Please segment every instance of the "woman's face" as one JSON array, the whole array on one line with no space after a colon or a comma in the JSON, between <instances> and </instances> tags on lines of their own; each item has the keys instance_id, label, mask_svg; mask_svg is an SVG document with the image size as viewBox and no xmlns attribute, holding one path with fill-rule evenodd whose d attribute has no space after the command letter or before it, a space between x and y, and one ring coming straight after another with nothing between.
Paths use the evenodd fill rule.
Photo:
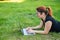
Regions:
<instances>
[{"instance_id":1,"label":"woman's face","mask_svg":"<svg viewBox=\"0 0 60 40\"><path fill-rule=\"evenodd\" d=\"M42 18L45 17L45 13L43 11L41 15L41 12L37 12L37 14L38 18Z\"/></svg>"}]
</instances>

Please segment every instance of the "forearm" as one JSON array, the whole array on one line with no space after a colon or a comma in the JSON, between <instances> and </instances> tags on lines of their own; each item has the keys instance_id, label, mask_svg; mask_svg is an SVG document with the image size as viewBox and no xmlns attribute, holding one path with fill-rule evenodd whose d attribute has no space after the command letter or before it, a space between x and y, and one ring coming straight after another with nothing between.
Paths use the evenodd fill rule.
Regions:
<instances>
[{"instance_id":1,"label":"forearm","mask_svg":"<svg viewBox=\"0 0 60 40\"><path fill-rule=\"evenodd\" d=\"M33 29L37 29L42 27L43 26L43 22L42 21L39 23L41 24L35 27L30 27Z\"/></svg>"},{"instance_id":2,"label":"forearm","mask_svg":"<svg viewBox=\"0 0 60 40\"><path fill-rule=\"evenodd\" d=\"M36 33L43 34L49 34L44 31L32 30Z\"/></svg>"},{"instance_id":3,"label":"forearm","mask_svg":"<svg viewBox=\"0 0 60 40\"><path fill-rule=\"evenodd\" d=\"M39 25L35 27L30 27L33 29L37 29L41 28Z\"/></svg>"}]
</instances>

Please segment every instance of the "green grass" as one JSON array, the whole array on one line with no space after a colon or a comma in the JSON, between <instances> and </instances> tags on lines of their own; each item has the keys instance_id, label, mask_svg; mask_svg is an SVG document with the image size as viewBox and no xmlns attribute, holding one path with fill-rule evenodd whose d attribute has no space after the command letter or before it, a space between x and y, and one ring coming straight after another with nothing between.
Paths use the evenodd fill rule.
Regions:
<instances>
[{"instance_id":1,"label":"green grass","mask_svg":"<svg viewBox=\"0 0 60 40\"><path fill-rule=\"evenodd\" d=\"M39 6L44 6L42 5L49 7L47 6L51 6L53 11L53 16L54 16L56 20L60 21L60 6L59 2L60 0L26 0L25 2L19 3L0 3L0 40L60 40L60 33L56 33L52 32L54 33L49 33L48 35L44 35L38 34L29 36L25 36L21 34L20 29L25 28L29 26L35 26L39 24L40 20L37 16L36 13L36 8Z\"/></svg>"}]
</instances>

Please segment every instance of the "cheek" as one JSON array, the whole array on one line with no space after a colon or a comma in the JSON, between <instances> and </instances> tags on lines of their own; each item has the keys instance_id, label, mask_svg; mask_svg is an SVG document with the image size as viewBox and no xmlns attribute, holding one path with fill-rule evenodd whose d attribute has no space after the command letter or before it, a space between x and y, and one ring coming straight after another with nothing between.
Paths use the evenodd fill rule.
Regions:
<instances>
[{"instance_id":1,"label":"cheek","mask_svg":"<svg viewBox=\"0 0 60 40\"><path fill-rule=\"evenodd\" d=\"M41 17L41 15L39 14L36 15L39 17Z\"/></svg>"}]
</instances>

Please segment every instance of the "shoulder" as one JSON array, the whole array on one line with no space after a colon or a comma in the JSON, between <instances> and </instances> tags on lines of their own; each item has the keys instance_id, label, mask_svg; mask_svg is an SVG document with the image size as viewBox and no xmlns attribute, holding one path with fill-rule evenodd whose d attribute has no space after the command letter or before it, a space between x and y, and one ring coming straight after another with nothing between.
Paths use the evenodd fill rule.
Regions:
<instances>
[{"instance_id":1,"label":"shoulder","mask_svg":"<svg viewBox=\"0 0 60 40\"><path fill-rule=\"evenodd\" d=\"M48 24L46 25L51 24L53 23L50 21L48 21L44 24Z\"/></svg>"},{"instance_id":2,"label":"shoulder","mask_svg":"<svg viewBox=\"0 0 60 40\"><path fill-rule=\"evenodd\" d=\"M48 22L52 22L54 20L53 17L48 16L48 18L47 16L45 22L50 21Z\"/></svg>"}]
</instances>

